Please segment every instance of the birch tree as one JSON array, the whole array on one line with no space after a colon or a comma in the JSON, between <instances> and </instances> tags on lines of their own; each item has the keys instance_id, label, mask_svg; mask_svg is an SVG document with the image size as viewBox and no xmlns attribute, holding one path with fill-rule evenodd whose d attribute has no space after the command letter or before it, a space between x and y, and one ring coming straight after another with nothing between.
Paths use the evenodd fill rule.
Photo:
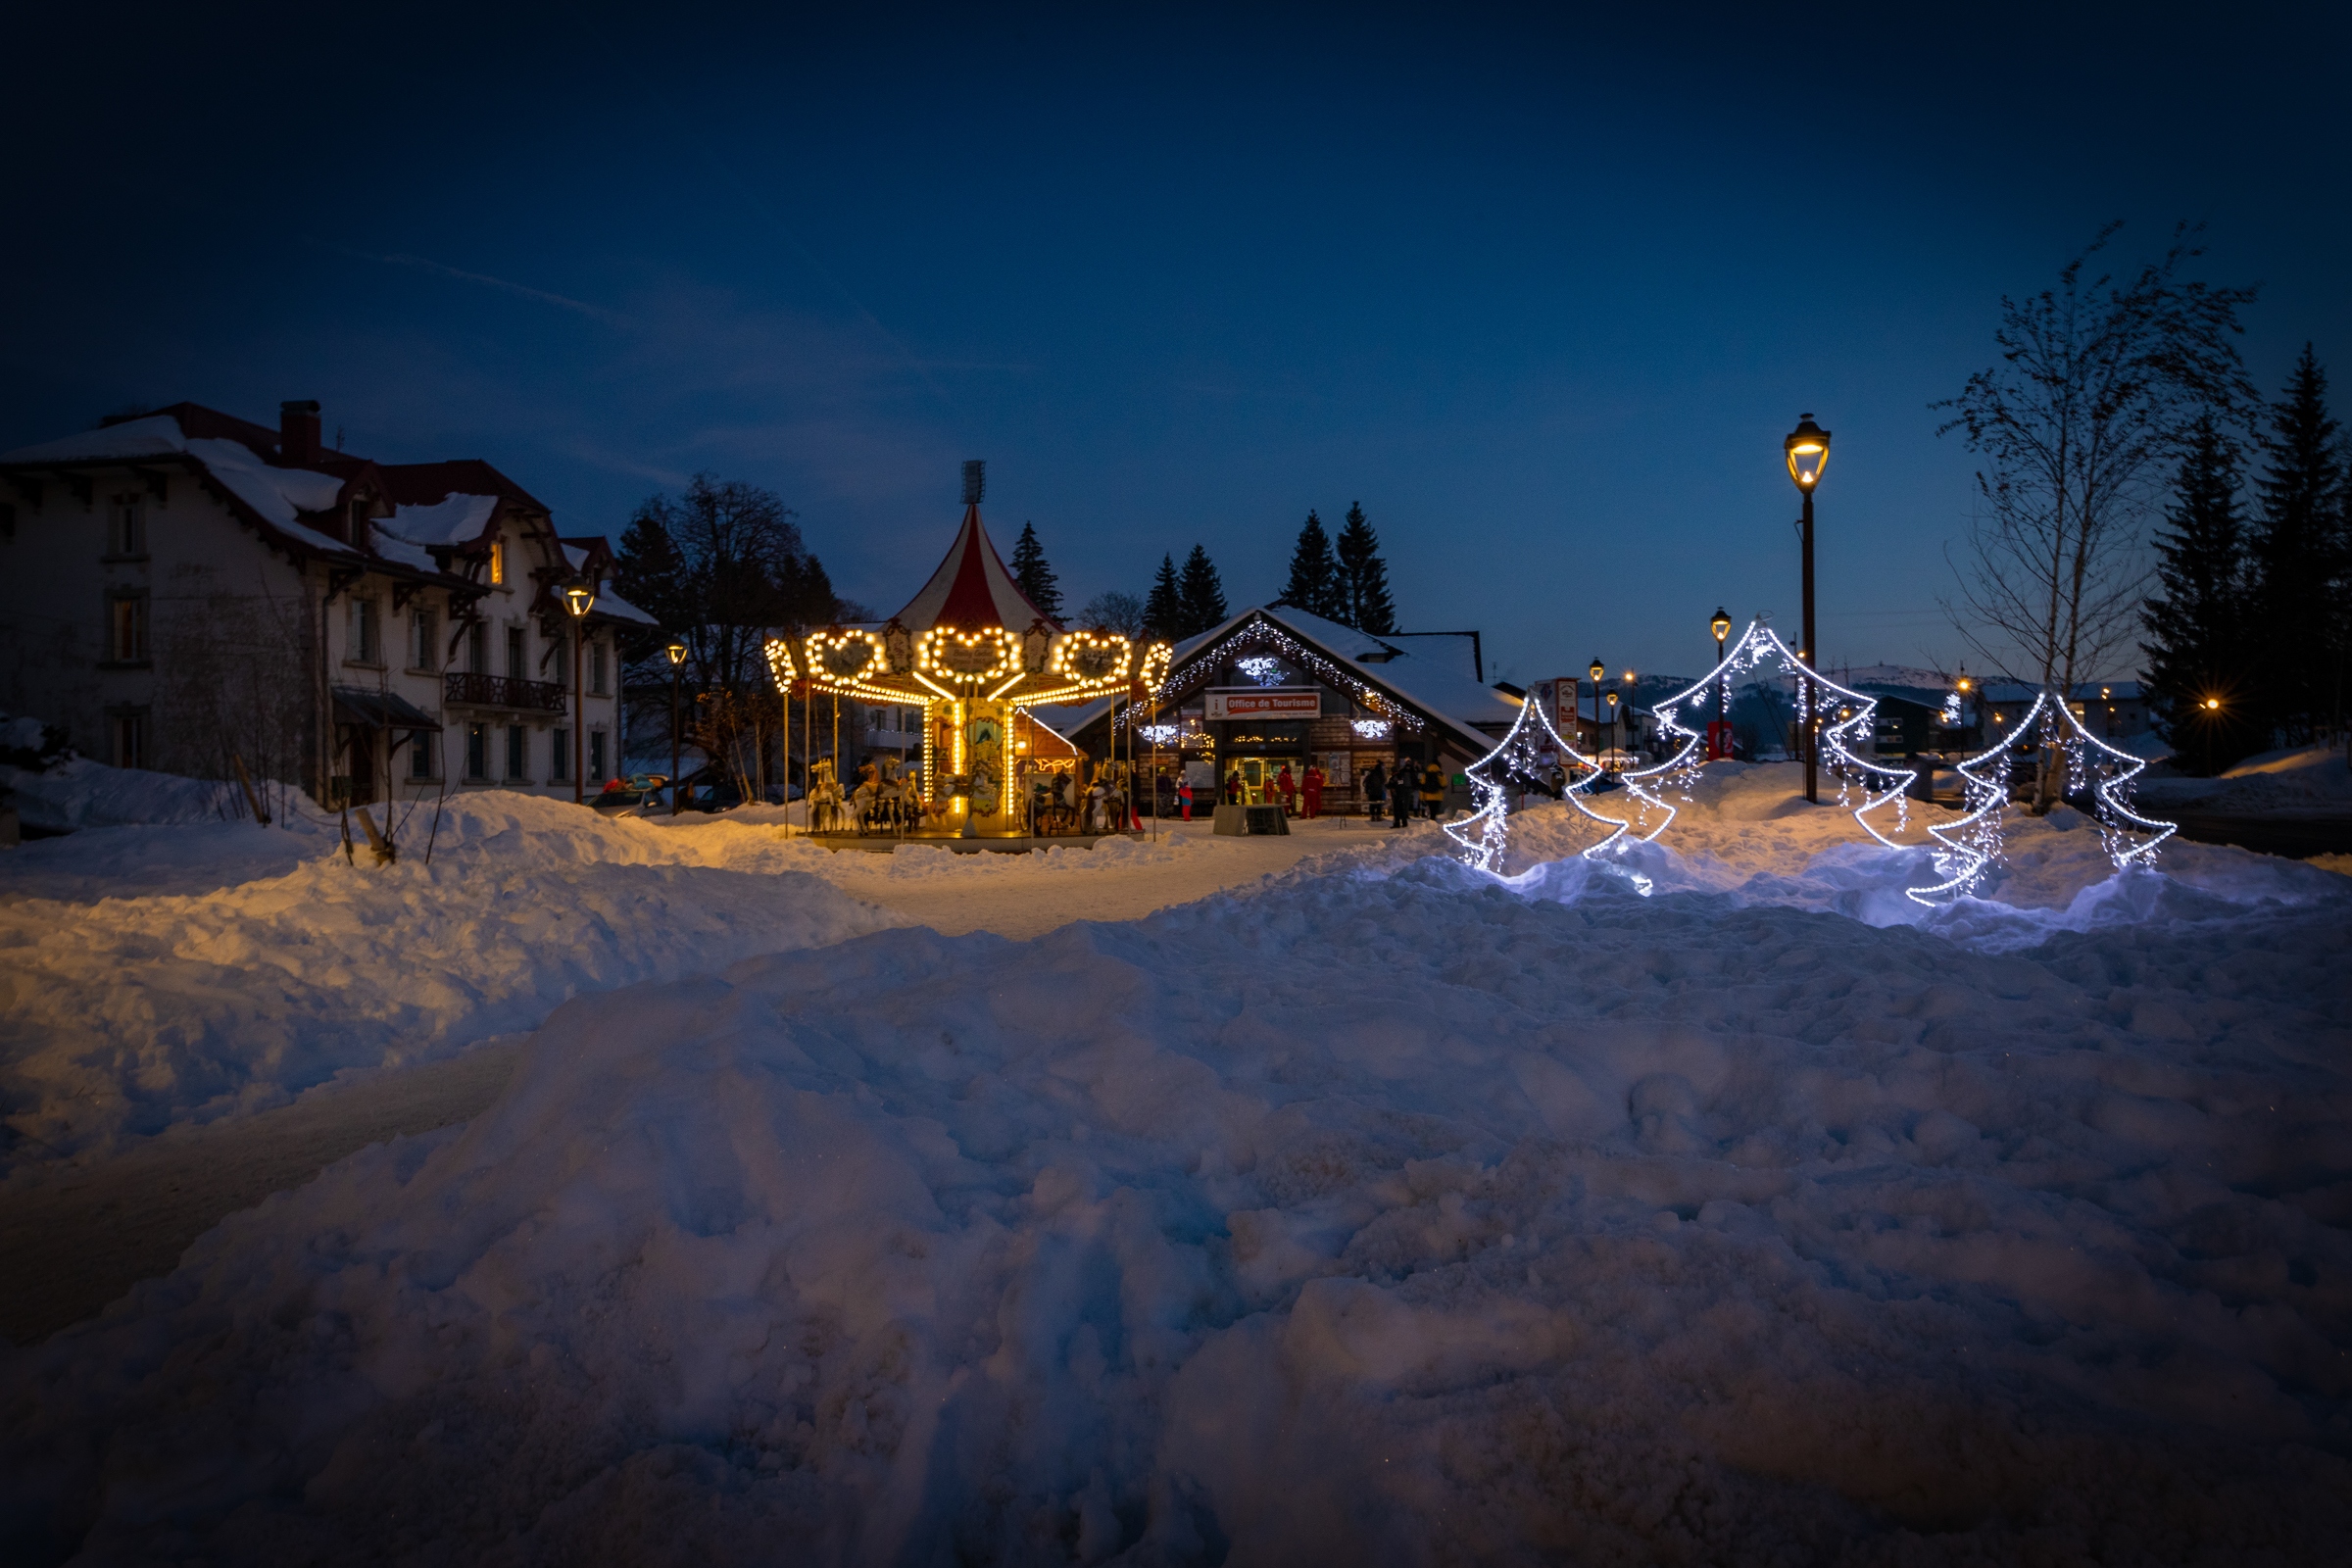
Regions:
<instances>
[{"instance_id":1,"label":"birch tree","mask_svg":"<svg viewBox=\"0 0 2352 1568\"><path fill-rule=\"evenodd\" d=\"M2020 301L2002 298L1996 364L1972 375L1958 395L1931 406L1952 414L1938 434L1959 430L1982 464L1977 476L1982 502L1954 562L1960 593L1945 605L1966 641L1994 669L2065 700L2132 640L2149 572L2148 533L2170 478L2193 444L2201 416L2240 424L2259 401L2239 363L2237 312L2256 296L2253 287L2214 287L2181 274L2202 252L2201 225L2180 224L2164 256L2126 276L2090 270L2121 225L2112 221L2061 270L2057 287ZM2043 756L2033 809L2047 812L2059 787L2054 757Z\"/></svg>"}]
</instances>

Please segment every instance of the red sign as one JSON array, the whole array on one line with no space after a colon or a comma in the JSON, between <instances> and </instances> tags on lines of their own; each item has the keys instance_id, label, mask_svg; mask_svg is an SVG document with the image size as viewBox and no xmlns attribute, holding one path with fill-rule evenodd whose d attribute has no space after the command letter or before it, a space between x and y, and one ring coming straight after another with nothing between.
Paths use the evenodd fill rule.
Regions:
<instances>
[{"instance_id":1,"label":"red sign","mask_svg":"<svg viewBox=\"0 0 2352 1568\"><path fill-rule=\"evenodd\" d=\"M1320 688L1212 689L1207 695L1207 717L1212 720L1223 719L1318 716L1322 708Z\"/></svg>"}]
</instances>

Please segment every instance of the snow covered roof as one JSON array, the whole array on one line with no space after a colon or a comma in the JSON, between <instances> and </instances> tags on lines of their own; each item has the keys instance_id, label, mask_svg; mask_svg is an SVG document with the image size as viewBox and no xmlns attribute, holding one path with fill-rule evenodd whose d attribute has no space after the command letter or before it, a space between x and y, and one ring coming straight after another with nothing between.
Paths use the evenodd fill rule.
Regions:
<instances>
[{"instance_id":1,"label":"snow covered roof","mask_svg":"<svg viewBox=\"0 0 2352 1568\"><path fill-rule=\"evenodd\" d=\"M2099 700L2104 691L2110 700L2136 701L2142 697L2141 685L2138 681L2080 682L2073 690L2071 701L2082 702ZM2038 693L2038 687L2023 682L1994 681L1984 683L1977 689L1984 701L1996 704L2030 704Z\"/></svg>"},{"instance_id":2,"label":"snow covered roof","mask_svg":"<svg viewBox=\"0 0 2352 1568\"><path fill-rule=\"evenodd\" d=\"M550 509L487 462L472 459L421 464L379 464L336 450L302 464L282 464L279 431L191 403L182 404L0 454L0 465L39 469L44 466L116 464L176 459L224 493L248 522L306 552L458 580L432 552L474 544L494 525L503 503L547 515ZM303 519L331 513L352 497L379 493L394 505L391 516L371 518L365 544L356 547ZM610 558L609 542L593 539L564 543L564 560L576 571L595 554ZM613 595L600 595L600 610L618 619L652 625L655 618ZM1005 574L982 535L980 543L999 577Z\"/></svg>"},{"instance_id":3,"label":"snow covered roof","mask_svg":"<svg viewBox=\"0 0 2352 1568\"><path fill-rule=\"evenodd\" d=\"M895 618L910 631L918 634L941 622L965 629L999 625L1018 633L1040 619L1057 628L1025 596L1012 579L985 531L977 505L968 506L957 534L938 568Z\"/></svg>"},{"instance_id":4,"label":"snow covered roof","mask_svg":"<svg viewBox=\"0 0 2352 1568\"><path fill-rule=\"evenodd\" d=\"M422 546L453 546L472 543L480 538L501 499L490 495L452 494L435 503L421 506L398 505L392 517L376 519L374 526L412 544Z\"/></svg>"}]
</instances>

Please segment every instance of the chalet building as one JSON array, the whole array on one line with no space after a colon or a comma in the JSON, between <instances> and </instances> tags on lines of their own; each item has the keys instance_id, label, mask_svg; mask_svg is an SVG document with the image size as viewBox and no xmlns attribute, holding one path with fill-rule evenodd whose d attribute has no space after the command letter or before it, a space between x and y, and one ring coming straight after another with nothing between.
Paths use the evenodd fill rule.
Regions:
<instances>
[{"instance_id":1,"label":"chalet building","mask_svg":"<svg viewBox=\"0 0 2352 1568\"><path fill-rule=\"evenodd\" d=\"M1164 772L1180 765L1199 791L1213 789L1236 769L1255 789L1289 765L1296 780L1311 760L1327 775L1323 808L1331 813L1363 810L1362 777L1377 760L1393 778L1401 765L1437 760L1449 780L1448 808L1468 806L1471 792L1459 779L1466 767L1492 751L1516 719L1521 702L1480 680L1473 638L1448 634L1428 639L1375 636L1283 606L1247 609L1214 630L1176 646L1160 708L1140 724L1133 746L1137 762L1149 765L1155 752ZM1102 701L1052 718L1079 749L1098 760L1111 758L1114 740L1110 703ZM1129 755L1131 741L1123 727L1114 737L1119 758Z\"/></svg>"},{"instance_id":2,"label":"chalet building","mask_svg":"<svg viewBox=\"0 0 2352 1568\"><path fill-rule=\"evenodd\" d=\"M0 456L0 709L60 727L78 750L116 764L223 779L240 760L254 775L299 783L324 804L497 787L570 798L583 763L591 792L618 762L616 632L652 625L651 618L599 587L593 610L576 623L561 590L611 575L612 552L604 537L561 537L549 508L483 461L384 465L321 446L318 404L286 402L276 429L186 403Z\"/></svg>"}]
</instances>

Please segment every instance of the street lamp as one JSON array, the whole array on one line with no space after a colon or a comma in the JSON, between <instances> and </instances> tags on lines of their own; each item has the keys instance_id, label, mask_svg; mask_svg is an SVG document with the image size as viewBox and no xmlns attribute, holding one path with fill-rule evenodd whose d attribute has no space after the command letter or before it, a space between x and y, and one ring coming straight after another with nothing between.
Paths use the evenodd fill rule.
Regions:
<instances>
[{"instance_id":1,"label":"street lamp","mask_svg":"<svg viewBox=\"0 0 2352 1568\"><path fill-rule=\"evenodd\" d=\"M576 720L574 729L575 760L574 770L575 804L584 804L584 742L585 720L584 659L584 621L595 603L595 583L583 577L573 579L563 586L562 593L565 606L574 620L574 677Z\"/></svg>"},{"instance_id":2,"label":"street lamp","mask_svg":"<svg viewBox=\"0 0 2352 1568\"><path fill-rule=\"evenodd\" d=\"M1595 688L1595 742L1597 747L1600 738L1602 699L1601 692L1601 683L1605 674L1605 665L1596 655L1590 666L1589 671Z\"/></svg>"},{"instance_id":3,"label":"street lamp","mask_svg":"<svg viewBox=\"0 0 2352 1568\"><path fill-rule=\"evenodd\" d=\"M1717 645L1716 670L1721 672L1726 657L1726 643L1732 622L1725 609L1719 606L1709 624ZM1707 754L1709 760L1730 755L1730 748L1724 742L1726 733L1719 730L1710 737ZM1728 726L1729 679L1728 675L1719 682L1719 724Z\"/></svg>"},{"instance_id":4,"label":"street lamp","mask_svg":"<svg viewBox=\"0 0 2352 1568\"><path fill-rule=\"evenodd\" d=\"M1608 750L1612 762L1617 749L1617 712L1619 701L1619 693L1612 691L1607 694L1607 703L1609 710L1609 727Z\"/></svg>"},{"instance_id":5,"label":"street lamp","mask_svg":"<svg viewBox=\"0 0 2352 1568\"><path fill-rule=\"evenodd\" d=\"M2213 776L2213 745L2214 733L2222 705L2219 697L2209 696L2200 705L2204 711L2205 746L2208 777Z\"/></svg>"},{"instance_id":6,"label":"street lamp","mask_svg":"<svg viewBox=\"0 0 2352 1568\"><path fill-rule=\"evenodd\" d=\"M1819 657L1815 641L1814 546L1814 493L1827 460L1831 435L1816 424L1810 412L1801 416L1799 425L1784 440L1788 472L1804 498L1800 523L1802 558L1802 657L1810 669ZM1818 804L1817 742L1811 730L1814 696L1809 682L1804 686L1802 709L1808 724L1798 727L1805 756L1805 792L1808 803Z\"/></svg>"},{"instance_id":7,"label":"street lamp","mask_svg":"<svg viewBox=\"0 0 2352 1568\"><path fill-rule=\"evenodd\" d=\"M672 797L672 816L680 814L680 779L681 734L680 700L682 665L689 652L688 646L681 641L673 639L664 650L673 669L672 737L672 765L669 780Z\"/></svg>"}]
</instances>

